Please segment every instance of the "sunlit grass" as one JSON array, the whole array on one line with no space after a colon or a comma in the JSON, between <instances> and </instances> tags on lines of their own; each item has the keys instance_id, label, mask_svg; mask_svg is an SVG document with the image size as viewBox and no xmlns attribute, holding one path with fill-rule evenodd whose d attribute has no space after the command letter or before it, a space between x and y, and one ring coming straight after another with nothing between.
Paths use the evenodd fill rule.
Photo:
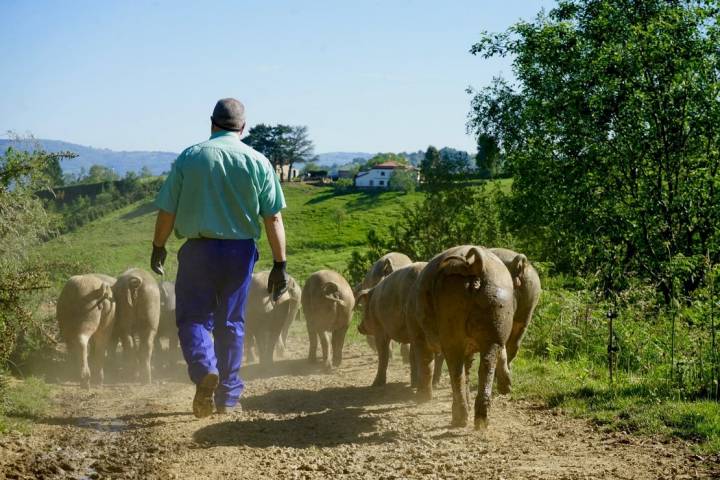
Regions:
<instances>
[{"instance_id":1,"label":"sunlit grass","mask_svg":"<svg viewBox=\"0 0 720 480\"><path fill-rule=\"evenodd\" d=\"M720 452L720 404L713 401L686 401L674 399L673 391L664 378L635 376L619 373L610 384L607 370L585 359L558 362L537 358L527 358L522 355L513 362L513 397L537 400L552 408L556 408L570 414L588 419L603 429L682 438L696 443L698 452Z\"/></svg>"},{"instance_id":2,"label":"sunlit grass","mask_svg":"<svg viewBox=\"0 0 720 480\"><path fill-rule=\"evenodd\" d=\"M354 249L364 250L367 233L371 228L383 232L400 217L403 207L421 199L422 193L405 194L394 192L356 192L335 196L331 187L318 187L301 184L291 184L284 187L287 205L283 213L287 236L288 270L301 284L311 272L326 268L343 272ZM117 275L131 267L148 268L155 217L155 212L150 203L151 198L118 210L75 231L46 243L38 249L37 254L47 260L77 262L79 273L96 272ZM177 269L176 253L183 241L173 238L168 242L167 277L174 280ZM262 237L258 243L260 251L260 261L256 270L270 268L272 261L267 241Z\"/></svg>"},{"instance_id":3,"label":"sunlit grass","mask_svg":"<svg viewBox=\"0 0 720 480\"><path fill-rule=\"evenodd\" d=\"M0 389L0 433L12 430L25 431L30 421L34 420L46 412L49 405L50 388L43 380L33 377L20 381L2 377Z\"/></svg>"}]
</instances>

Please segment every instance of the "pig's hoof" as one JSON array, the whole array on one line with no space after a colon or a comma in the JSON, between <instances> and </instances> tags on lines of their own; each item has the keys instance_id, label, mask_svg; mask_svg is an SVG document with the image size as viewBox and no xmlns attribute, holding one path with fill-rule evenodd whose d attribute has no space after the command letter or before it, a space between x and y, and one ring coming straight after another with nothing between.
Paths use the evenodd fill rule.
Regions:
<instances>
[{"instance_id":1,"label":"pig's hoof","mask_svg":"<svg viewBox=\"0 0 720 480\"><path fill-rule=\"evenodd\" d=\"M432 391L424 390L418 390L416 394L416 401L419 403L426 403L432 400Z\"/></svg>"},{"instance_id":2,"label":"pig's hoof","mask_svg":"<svg viewBox=\"0 0 720 480\"><path fill-rule=\"evenodd\" d=\"M453 418L452 422L451 423L451 428L463 428L467 426L467 418Z\"/></svg>"},{"instance_id":3,"label":"pig's hoof","mask_svg":"<svg viewBox=\"0 0 720 480\"><path fill-rule=\"evenodd\" d=\"M373 382L371 386L374 387L378 387L386 385L386 379L382 378L376 378Z\"/></svg>"},{"instance_id":4,"label":"pig's hoof","mask_svg":"<svg viewBox=\"0 0 720 480\"><path fill-rule=\"evenodd\" d=\"M499 382L498 385L498 393L502 395L506 395L511 393L511 383Z\"/></svg>"},{"instance_id":5,"label":"pig's hoof","mask_svg":"<svg viewBox=\"0 0 720 480\"><path fill-rule=\"evenodd\" d=\"M474 426L475 430L480 431L482 431L487 430L488 424L488 419L486 418L476 418L474 422Z\"/></svg>"}]
</instances>

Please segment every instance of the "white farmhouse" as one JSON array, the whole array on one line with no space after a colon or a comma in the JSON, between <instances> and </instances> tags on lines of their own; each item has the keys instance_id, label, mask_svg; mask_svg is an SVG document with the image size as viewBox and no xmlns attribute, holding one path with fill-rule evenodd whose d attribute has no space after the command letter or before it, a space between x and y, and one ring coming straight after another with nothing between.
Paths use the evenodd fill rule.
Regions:
<instances>
[{"instance_id":1,"label":"white farmhouse","mask_svg":"<svg viewBox=\"0 0 720 480\"><path fill-rule=\"evenodd\" d=\"M395 170L415 170L414 168L391 161L390 161L374 165L369 171L358 173L355 178L355 186L359 188L388 188L388 182Z\"/></svg>"}]
</instances>

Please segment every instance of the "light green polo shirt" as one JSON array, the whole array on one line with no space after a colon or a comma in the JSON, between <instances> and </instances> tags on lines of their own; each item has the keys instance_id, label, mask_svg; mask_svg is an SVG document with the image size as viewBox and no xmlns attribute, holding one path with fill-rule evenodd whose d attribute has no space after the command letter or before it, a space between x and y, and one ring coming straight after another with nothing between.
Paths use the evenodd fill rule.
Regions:
<instances>
[{"instance_id":1,"label":"light green polo shirt","mask_svg":"<svg viewBox=\"0 0 720 480\"><path fill-rule=\"evenodd\" d=\"M164 211L175 214L175 233L178 238L259 239L261 233L260 216L265 217L275 214L286 206L279 180L270 163L263 155L243 143L234 132L221 131L215 133L206 141L188 148L179 155L155 200L155 206Z\"/></svg>"}]
</instances>

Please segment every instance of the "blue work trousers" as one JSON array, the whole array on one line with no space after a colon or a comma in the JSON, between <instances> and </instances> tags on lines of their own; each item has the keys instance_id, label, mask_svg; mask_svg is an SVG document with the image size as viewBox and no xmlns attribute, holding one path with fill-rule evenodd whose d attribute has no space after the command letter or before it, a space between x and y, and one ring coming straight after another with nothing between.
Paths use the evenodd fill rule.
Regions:
<instances>
[{"instance_id":1,"label":"blue work trousers","mask_svg":"<svg viewBox=\"0 0 720 480\"><path fill-rule=\"evenodd\" d=\"M176 282L176 318L180 343L191 380L197 385L208 373L218 373L220 382L215 394L215 405L235 406L244 388L239 373L243 356L244 312L252 273L258 254L253 239L242 240L190 239L183 244L178 253L178 270Z\"/></svg>"}]
</instances>

